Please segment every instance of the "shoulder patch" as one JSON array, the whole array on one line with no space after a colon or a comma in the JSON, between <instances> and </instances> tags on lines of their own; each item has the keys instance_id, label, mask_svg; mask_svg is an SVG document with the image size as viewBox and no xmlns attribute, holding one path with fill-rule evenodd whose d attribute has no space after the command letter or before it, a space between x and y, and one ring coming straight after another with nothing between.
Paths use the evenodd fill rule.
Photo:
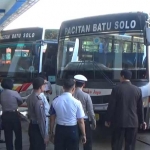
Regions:
<instances>
[{"instance_id":1,"label":"shoulder patch","mask_svg":"<svg viewBox=\"0 0 150 150\"><path fill-rule=\"evenodd\" d=\"M43 101L38 101L38 103L40 107L40 108L44 108L44 104Z\"/></svg>"},{"instance_id":2,"label":"shoulder patch","mask_svg":"<svg viewBox=\"0 0 150 150\"><path fill-rule=\"evenodd\" d=\"M40 104L40 108L43 108L45 106L42 104Z\"/></svg>"},{"instance_id":3,"label":"shoulder patch","mask_svg":"<svg viewBox=\"0 0 150 150\"><path fill-rule=\"evenodd\" d=\"M56 115L56 112L53 106L53 103L50 108L49 113L51 115Z\"/></svg>"}]
</instances>

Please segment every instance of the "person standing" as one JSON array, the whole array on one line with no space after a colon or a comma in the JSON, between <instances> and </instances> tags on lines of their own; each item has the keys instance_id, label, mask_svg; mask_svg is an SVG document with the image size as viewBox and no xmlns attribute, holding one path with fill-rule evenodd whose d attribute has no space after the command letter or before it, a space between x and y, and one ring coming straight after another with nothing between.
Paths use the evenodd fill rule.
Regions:
<instances>
[{"instance_id":1,"label":"person standing","mask_svg":"<svg viewBox=\"0 0 150 150\"><path fill-rule=\"evenodd\" d=\"M45 109L44 104L40 96L39 95L43 92L45 88L44 79L40 77L33 79L33 91L31 95L27 98L26 103L27 101L28 111L30 122L28 131L30 144L30 150L45 150L49 140L48 136L45 129L46 129L46 122Z\"/></svg>"},{"instance_id":2,"label":"person standing","mask_svg":"<svg viewBox=\"0 0 150 150\"><path fill-rule=\"evenodd\" d=\"M121 77L120 78L121 84L116 86L112 90L110 101L107 110L105 126L110 127L110 125L112 125L114 129L113 128L112 141L112 150L122 150L124 139L125 137L125 150L135 150L136 138L139 124L144 127L145 130L146 126L146 123L144 122L143 111L142 94L140 88L137 87L133 85L130 81L132 75L131 71L125 69L121 71L120 75Z\"/></svg>"},{"instance_id":3,"label":"person standing","mask_svg":"<svg viewBox=\"0 0 150 150\"><path fill-rule=\"evenodd\" d=\"M82 135L82 143L85 144L86 142L85 127L84 123L84 119L83 119L85 115L80 101L74 98L72 95L74 93L75 87L75 81L72 79L67 79L69 80L65 80L64 83L63 87L64 89L64 93L54 99L51 105L50 114L50 131L51 141L53 137L53 133L55 122L55 117L56 119L56 129L54 139L54 150L78 150L79 140L78 128L77 123L78 122Z\"/></svg>"},{"instance_id":4,"label":"person standing","mask_svg":"<svg viewBox=\"0 0 150 150\"><path fill-rule=\"evenodd\" d=\"M13 150L13 130L15 134L15 149L18 150L22 150L22 136L21 123L19 115L17 111L19 105L20 106L23 102L23 101L21 97L18 93L19 92L15 91L12 90L13 86L13 82L11 79L7 78L5 79L3 79L1 85L4 90L1 92L0 99L0 103L2 106L2 120L5 137L6 145L6 149L9 150Z\"/></svg>"},{"instance_id":5,"label":"person standing","mask_svg":"<svg viewBox=\"0 0 150 150\"><path fill-rule=\"evenodd\" d=\"M76 82L76 87L75 91L73 95L76 99L80 100L81 103L83 107L85 115L84 120L85 126L86 138L87 140L85 144L83 145L84 149L85 150L92 150L92 132L89 119L90 118L92 122L92 128L95 129L96 129L96 124L95 115L94 113L92 101L90 95L82 91L82 90L85 85L86 80L87 82L87 78L85 76L81 75L75 75L74 78Z\"/></svg>"},{"instance_id":6,"label":"person standing","mask_svg":"<svg viewBox=\"0 0 150 150\"><path fill-rule=\"evenodd\" d=\"M2 138L2 132L1 131L3 130L2 119L2 115L0 115L0 143L5 143L5 142ZM1 92L4 90L0 89L0 95L1 93ZM0 111L2 112L2 109L0 105ZM3 113L1 113L1 114L2 114Z\"/></svg>"},{"instance_id":7,"label":"person standing","mask_svg":"<svg viewBox=\"0 0 150 150\"><path fill-rule=\"evenodd\" d=\"M45 80L44 79L45 87L44 91L39 95L41 98L43 102L45 108L46 122L46 130L45 128L46 132L47 136L49 132L49 121L50 113L49 115L50 108L50 104L49 104L44 92L47 90L48 88L47 81Z\"/></svg>"},{"instance_id":8,"label":"person standing","mask_svg":"<svg viewBox=\"0 0 150 150\"><path fill-rule=\"evenodd\" d=\"M42 73L39 73L39 77L41 77L45 80L46 84L44 93L46 97L48 102L50 102L49 95L53 94L52 93L52 87L50 82L48 81L46 76L44 72L40 72Z\"/></svg>"}]
</instances>

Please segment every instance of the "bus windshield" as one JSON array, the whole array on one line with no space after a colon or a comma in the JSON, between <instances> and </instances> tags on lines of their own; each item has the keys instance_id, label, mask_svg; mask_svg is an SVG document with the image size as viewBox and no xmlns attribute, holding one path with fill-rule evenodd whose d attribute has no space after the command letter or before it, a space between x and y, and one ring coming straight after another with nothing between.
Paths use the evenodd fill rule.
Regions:
<instances>
[{"instance_id":1,"label":"bus windshield","mask_svg":"<svg viewBox=\"0 0 150 150\"><path fill-rule=\"evenodd\" d=\"M34 52L32 51L33 47L33 44L29 42L30 43L18 42L15 43L5 43L0 44L0 77L11 77L18 81L19 82L24 82L29 81L29 79L37 73L38 73L39 67L39 59L40 51Z\"/></svg>"},{"instance_id":2,"label":"bus windshield","mask_svg":"<svg viewBox=\"0 0 150 150\"><path fill-rule=\"evenodd\" d=\"M104 79L106 75L106 77L112 80L118 80L120 77L120 71L125 68L131 70L133 75L132 74L132 79L147 79L147 53L146 46L144 46L144 40L143 35L140 31L139 33L129 33L121 34L117 33L111 34L107 34L91 35L75 37L67 37L63 39L60 39L59 43L58 56L58 67L57 65L58 73L58 78L61 79L72 77L76 74L81 74L85 75L89 79Z\"/></svg>"}]
</instances>

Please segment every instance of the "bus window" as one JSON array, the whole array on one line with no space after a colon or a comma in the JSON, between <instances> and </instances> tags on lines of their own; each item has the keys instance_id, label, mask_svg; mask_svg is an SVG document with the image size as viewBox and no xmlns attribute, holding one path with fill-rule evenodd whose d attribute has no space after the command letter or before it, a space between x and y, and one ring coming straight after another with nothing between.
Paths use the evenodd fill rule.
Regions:
<instances>
[{"instance_id":1,"label":"bus window","mask_svg":"<svg viewBox=\"0 0 150 150\"><path fill-rule=\"evenodd\" d=\"M89 79L95 79L103 78L102 74L101 76L102 69L104 73L105 72L110 79L118 79L120 76L119 71L126 68L132 70L134 79L140 79L145 78L144 75L146 72L147 68L143 68L143 55L146 55L143 50L144 46L143 42L144 42L141 34L138 35L140 36L135 37L134 34L127 34L123 35L115 34L107 34L105 35L100 35L97 43L94 42L95 36L83 36L75 38L73 37L69 39L70 40L66 39L60 41L64 47L60 49L59 50L58 55L59 59L58 64L59 69L58 67L59 72L58 73L58 77L60 74L61 78L65 78L66 74L74 74L73 71L82 74L86 75ZM74 42L75 44L73 51L69 52L68 49L70 42ZM77 48L76 44L77 39L79 39L79 45ZM66 73L68 69L71 72ZM76 59L74 58L76 55ZM64 70L64 74L62 74L63 72Z\"/></svg>"},{"instance_id":2,"label":"bus window","mask_svg":"<svg viewBox=\"0 0 150 150\"><path fill-rule=\"evenodd\" d=\"M42 71L47 73L45 74L48 76L55 76L56 72L57 55L57 44L53 43L49 43L48 42L47 47L46 51L43 53L43 57L42 61L43 59L42 66L43 64L42 68Z\"/></svg>"},{"instance_id":3,"label":"bus window","mask_svg":"<svg viewBox=\"0 0 150 150\"><path fill-rule=\"evenodd\" d=\"M33 74L38 72L38 65L39 65L37 60L39 60L39 56L33 56L32 53L32 44L30 43L11 43L9 44L1 44L0 47L0 55L2 62L1 60L0 71L1 75L6 76L16 77L19 76L25 79L29 77L31 73ZM32 71L31 69L32 66Z\"/></svg>"}]
</instances>

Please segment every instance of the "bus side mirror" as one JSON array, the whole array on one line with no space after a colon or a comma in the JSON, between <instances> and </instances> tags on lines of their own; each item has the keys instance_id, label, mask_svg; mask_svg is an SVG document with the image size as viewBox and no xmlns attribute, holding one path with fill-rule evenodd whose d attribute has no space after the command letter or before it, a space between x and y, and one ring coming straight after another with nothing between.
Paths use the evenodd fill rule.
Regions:
<instances>
[{"instance_id":1,"label":"bus side mirror","mask_svg":"<svg viewBox=\"0 0 150 150\"><path fill-rule=\"evenodd\" d=\"M150 28L146 28L146 45L149 46L150 44Z\"/></svg>"}]
</instances>

